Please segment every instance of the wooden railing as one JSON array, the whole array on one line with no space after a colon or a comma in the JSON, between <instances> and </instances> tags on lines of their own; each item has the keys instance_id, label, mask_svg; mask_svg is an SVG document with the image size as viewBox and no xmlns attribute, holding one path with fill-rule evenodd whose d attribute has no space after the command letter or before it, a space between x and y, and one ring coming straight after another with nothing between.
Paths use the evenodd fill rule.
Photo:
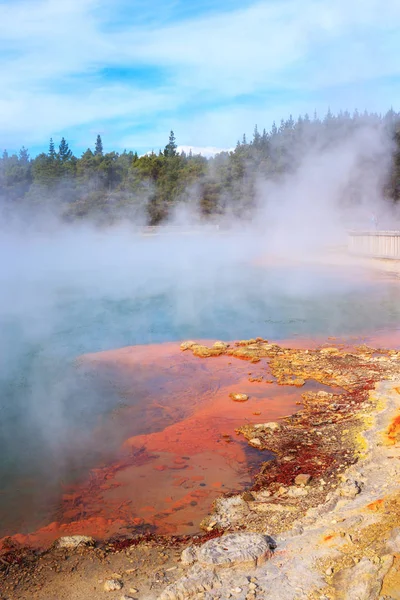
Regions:
<instances>
[{"instance_id":1,"label":"wooden railing","mask_svg":"<svg viewBox=\"0 0 400 600\"><path fill-rule=\"evenodd\" d=\"M362 256L381 258L400 259L400 230L392 231L355 231L349 232L348 248L350 253Z\"/></svg>"}]
</instances>

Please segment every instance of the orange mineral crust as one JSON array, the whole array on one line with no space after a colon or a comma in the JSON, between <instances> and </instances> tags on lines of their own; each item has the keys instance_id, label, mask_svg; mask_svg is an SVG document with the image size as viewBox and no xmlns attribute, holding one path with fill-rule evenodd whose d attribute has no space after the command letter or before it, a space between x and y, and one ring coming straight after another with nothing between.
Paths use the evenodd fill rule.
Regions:
<instances>
[{"instance_id":1,"label":"orange mineral crust","mask_svg":"<svg viewBox=\"0 0 400 600\"><path fill-rule=\"evenodd\" d=\"M29 535L18 535L13 538L20 543L36 546L46 545L62 535L83 534L100 538L143 531L150 531L165 534L185 534L199 531L199 522L208 512L214 499L226 492L242 489L252 483L251 475L271 454L250 448L244 438L235 433L235 429L245 424L273 421L296 411L301 397L298 388L277 386L265 360L253 364L224 355L205 360L180 350L178 343L131 347L83 356L78 364L115 385L123 401L107 419L103 419L93 437L93 444L101 445L103 440L112 438L118 441L108 460L90 471L80 484L66 488L52 523ZM244 402L234 402L229 394L245 394L249 399Z\"/></svg>"}]
</instances>

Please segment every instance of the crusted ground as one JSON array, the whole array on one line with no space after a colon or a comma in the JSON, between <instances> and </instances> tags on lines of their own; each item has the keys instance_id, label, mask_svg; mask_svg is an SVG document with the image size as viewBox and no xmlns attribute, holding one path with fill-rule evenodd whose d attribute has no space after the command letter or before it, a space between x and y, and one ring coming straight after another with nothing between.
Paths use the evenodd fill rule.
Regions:
<instances>
[{"instance_id":1,"label":"crusted ground","mask_svg":"<svg viewBox=\"0 0 400 600\"><path fill-rule=\"evenodd\" d=\"M9 600L32 598L51 600L117 597L172 600L182 598L237 598L241 600L256 598L287 600L313 599L394 600L400 597L400 462L400 351L364 347L322 347L310 350L286 348L258 338L230 345L220 342L211 347L187 341L181 348L210 361L223 354L251 362L265 362L265 384L273 377L281 385L303 386L307 380L317 382L321 389L303 394L304 403L297 413L280 421L241 427L236 434L244 436L253 447L274 452L275 459L264 463L251 489L239 495L220 498L202 524L207 537L202 540L153 538L125 540L101 547L54 548L36 555L11 547L1 560L1 598ZM228 553L230 561L207 565L198 558L203 555L190 549L193 543L204 543L209 537L220 541L213 551L219 556ZM251 552L252 538L234 538L239 534L263 534L269 550L262 555L266 560L249 564L242 558ZM105 586L109 578L122 583L119 592L107 592ZM264 542L260 539L257 543L262 550ZM183 562L179 557L186 546Z\"/></svg>"}]
</instances>

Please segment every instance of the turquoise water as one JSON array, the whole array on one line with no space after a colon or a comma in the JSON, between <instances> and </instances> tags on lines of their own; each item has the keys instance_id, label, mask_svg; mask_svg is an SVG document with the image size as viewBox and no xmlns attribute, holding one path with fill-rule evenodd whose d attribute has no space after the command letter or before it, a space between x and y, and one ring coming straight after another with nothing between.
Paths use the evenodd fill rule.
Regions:
<instances>
[{"instance_id":1,"label":"turquoise water","mask_svg":"<svg viewBox=\"0 0 400 600\"><path fill-rule=\"evenodd\" d=\"M376 282L360 279L359 274L325 269L250 266L249 260L242 260L234 242L228 241L222 249L219 244L211 251L185 241L172 247L154 247L142 241L129 258L116 251L109 257L109 247L97 246L89 252L73 249L48 252L48 246L34 247L28 256L18 256L12 265L3 265L0 275L3 293L0 305L0 482L0 535L30 528L46 521L49 509L56 506L60 484L74 480L100 461L120 442L116 439L106 439L102 448L93 448L90 443L92 428L122 400L115 385L74 366L74 359L82 354L137 344L144 344L195 338L240 339L259 336L276 340L298 336L336 336L365 334L400 328L400 286L387 281ZM150 425L138 421L136 434Z\"/></svg>"}]
</instances>

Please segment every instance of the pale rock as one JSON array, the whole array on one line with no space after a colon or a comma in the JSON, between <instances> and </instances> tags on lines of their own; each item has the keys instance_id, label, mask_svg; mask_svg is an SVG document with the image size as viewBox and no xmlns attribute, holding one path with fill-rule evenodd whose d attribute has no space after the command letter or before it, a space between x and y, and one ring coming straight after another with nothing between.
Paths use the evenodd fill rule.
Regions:
<instances>
[{"instance_id":1,"label":"pale rock","mask_svg":"<svg viewBox=\"0 0 400 600\"><path fill-rule=\"evenodd\" d=\"M362 484L354 480L348 479L340 488L339 492L342 497L350 498L354 498L359 494L361 493L362 489Z\"/></svg>"},{"instance_id":2,"label":"pale rock","mask_svg":"<svg viewBox=\"0 0 400 600\"><path fill-rule=\"evenodd\" d=\"M298 509L295 506L278 504L273 503L269 502L262 502L254 505L251 509L258 513L279 512L294 512Z\"/></svg>"},{"instance_id":3,"label":"pale rock","mask_svg":"<svg viewBox=\"0 0 400 600\"><path fill-rule=\"evenodd\" d=\"M386 575L393 563L393 557L389 556L382 559L382 563L378 565L365 557L357 564L351 568L345 569L337 575L335 584L336 592L339 596L345 600L370 600L378 598L381 590L383 577Z\"/></svg>"},{"instance_id":4,"label":"pale rock","mask_svg":"<svg viewBox=\"0 0 400 600\"><path fill-rule=\"evenodd\" d=\"M248 587L249 587L249 590L255 590L257 589L257 585L255 583L251 582Z\"/></svg>"},{"instance_id":5,"label":"pale rock","mask_svg":"<svg viewBox=\"0 0 400 600\"><path fill-rule=\"evenodd\" d=\"M291 498L296 498L303 497L308 495L308 491L303 487L299 487L293 486L289 488L287 492L287 496Z\"/></svg>"},{"instance_id":6,"label":"pale rock","mask_svg":"<svg viewBox=\"0 0 400 600\"><path fill-rule=\"evenodd\" d=\"M190 565L194 563L196 559L197 554L196 549L194 546L190 546L183 550L183 551L181 555L181 562L185 565Z\"/></svg>"},{"instance_id":7,"label":"pale rock","mask_svg":"<svg viewBox=\"0 0 400 600\"><path fill-rule=\"evenodd\" d=\"M118 591L122 589L123 585L123 584L120 580L116 579L110 579L105 581L104 586L104 590L107 592Z\"/></svg>"},{"instance_id":8,"label":"pale rock","mask_svg":"<svg viewBox=\"0 0 400 600\"><path fill-rule=\"evenodd\" d=\"M275 422L266 422L268 423L263 423L254 425L254 429L259 430L264 430L277 431L281 429L281 425L279 423Z\"/></svg>"},{"instance_id":9,"label":"pale rock","mask_svg":"<svg viewBox=\"0 0 400 600\"><path fill-rule=\"evenodd\" d=\"M254 567L266 561L272 555L272 551L277 546L271 536L253 533L236 533L234 534L229 534L217 539L210 540L198 548L188 547L182 554L182 562L187 561L186 564L192 564L197 561L201 566L214 566L225 567L234 565L238 565Z\"/></svg>"},{"instance_id":10,"label":"pale rock","mask_svg":"<svg viewBox=\"0 0 400 600\"><path fill-rule=\"evenodd\" d=\"M221 341L216 341L213 345L214 348L224 350L228 348L229 346L230 345Z\"/></svg>"},{"instance_id":11,"label":"pale rock","mask_svg":"<svg viewBox=\"0 0 400 600\"><path fill-rule=\"evenodd\" d=\"M80 546L92 546L95 544L95 540L91 536L77 535L72 536L65 536L58 539L57 543L57 547L62 548L74 549Z\"/></svg>"},{"instance_id":12,"label":"pale rock","mask_svg":"<svg viewBox=\"0 0 400 600\"><path fill-rule=\"evenodd\" d=\"M389 538L386 545L388 549L392 552L396 553L400 553L400 527L397 527L392 530Z\"/></svg>"},{"instance_id":13,"label":"pale rock","mask_svg":"<svg viewBox=\"0 0 400 600\"><path fill-rule=\"evenodd\" d=\"M196 345L196 342L189 340L191 341L186 341L181 343L180 345L180 349L183 351L187 350L191 348L195 345Z\"/></svg>"},{"instance_id":14,"label":"pale rock","mask_svg":"<svg viewBox=\"0 0 400 600\"><path fill-rule=\"evenodd\" d=\"M240 402L244 402L248 400L249 398L250 397L246 394L242 393L232 393L228 395L233 401Z\"/></svg>"},{"instance_id":15,"label":"pale rock","mask_svg":"<svg viewBox=\"0 0 400 600\"><path fill-rule=\"evenodd\" d=\"M258 438L253 438L249 440L249 444L255 447L261 447L262 443L260 439Z\"/></svg>"},{"instance_id":16,"label":"pale rock","mask_svg":"<svg viewBox=\"0 0 400 600\"><path fill-rule=\"evenodd\" d=\"M299 486L306 486L311 480L311 475L307 474L298 474L295 479L294 483Z\"/></svg>"}]
</instances>

